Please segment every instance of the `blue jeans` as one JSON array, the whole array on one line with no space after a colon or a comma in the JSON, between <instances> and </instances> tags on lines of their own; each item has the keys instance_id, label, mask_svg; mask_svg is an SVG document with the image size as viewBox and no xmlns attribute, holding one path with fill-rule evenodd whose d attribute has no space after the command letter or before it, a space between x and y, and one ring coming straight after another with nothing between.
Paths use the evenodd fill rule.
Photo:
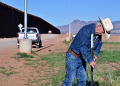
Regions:
<instances>
[{"instance_id":1,"label":"blue jeans","mask_svg":"<svg viewBox=\"0 0 120 86\"><path fill-rule=\"evenodd\" d=\"M74 81L76 75L77 81L77 85L75 86L86 86L86 62L83 60L82 60L79 58L75 56L68 51L66 54L65 61L66 62L65 65L66 74L65 77L65 81L64 79L61 86L72 86L73 85L73 81Z\"/></svg>"}]
</instances>

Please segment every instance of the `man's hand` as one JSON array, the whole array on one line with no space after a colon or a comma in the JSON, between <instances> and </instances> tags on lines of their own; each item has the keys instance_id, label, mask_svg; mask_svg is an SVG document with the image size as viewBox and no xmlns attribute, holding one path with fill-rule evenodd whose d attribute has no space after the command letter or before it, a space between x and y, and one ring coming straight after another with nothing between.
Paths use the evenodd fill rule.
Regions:
<instances>
[{"instance_id":1,"label":"man's hand","mask_svg":"<svg viewBox=\"0 0 120 86\"><path fill-rule=\"evenodd\" d=\"M90 65L91 67L95 68L96 62L92 61L91 60Z\"/></svg>"},{"instance_id":2,"label":"man's hand","mask_svg":"<svg viewBox=\"0 0 120 86\"><path fill-rule=\"evenodd\" d=\"M97 61L97 56L94 55L94 61Z\"/></svg>"}]
</instances>

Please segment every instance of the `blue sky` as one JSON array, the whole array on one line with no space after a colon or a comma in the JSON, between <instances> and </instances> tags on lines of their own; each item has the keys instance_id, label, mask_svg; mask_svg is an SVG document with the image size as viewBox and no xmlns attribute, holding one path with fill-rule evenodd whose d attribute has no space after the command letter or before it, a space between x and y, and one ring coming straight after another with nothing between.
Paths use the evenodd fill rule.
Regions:
<instances>
[{"instance_id":1,"label":"blue sky","mask_svg":"<svg viewBox=\"0 0 120 86\"><path fill-rule=\"evenodd\" d=\"M106 18L110 18L112 22L113 21L120 21L120 0L70 0L70 9L71 23L74 20L78 19L82 21L89 21L94 20L92 21L98 20L98 14L102 19ZM65 25L69 23L69 1L65 0L28 0L28 13L36 16L40 17L56 27L59 26ZM2 2L13 7L18 9L19 10L24 11L24 0L0 0Z\"/></svg>"}]
</instances>

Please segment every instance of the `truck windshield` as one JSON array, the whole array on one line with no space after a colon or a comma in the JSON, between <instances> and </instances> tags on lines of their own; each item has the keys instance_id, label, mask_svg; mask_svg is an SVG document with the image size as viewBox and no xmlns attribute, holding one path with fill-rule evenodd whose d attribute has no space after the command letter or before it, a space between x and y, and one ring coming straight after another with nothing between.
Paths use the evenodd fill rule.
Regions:
<instances>
[{"instance_id":1,"label":"truck windshield","mask_svg":"<svg viewBox=\"0 0 120 86\"><path fill-rule=\"evenodd\" d=\"M37 33L37 30L35 29L27 29L27 32L30 33ZM22 32L24 32L24 29L22 29Z\"/></svg>"}]
</instances>

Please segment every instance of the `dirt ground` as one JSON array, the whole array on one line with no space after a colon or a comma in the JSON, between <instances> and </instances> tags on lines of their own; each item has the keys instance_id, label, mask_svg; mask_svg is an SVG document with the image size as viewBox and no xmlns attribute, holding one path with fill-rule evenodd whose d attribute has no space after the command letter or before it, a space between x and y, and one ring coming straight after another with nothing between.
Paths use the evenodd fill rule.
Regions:
<instances>
[{"instance_id":1,"label":"dirt ground","mask_svg":"<svg viewBox=\"0 0 120 86\"><path fill-rule=\"evenodd\" d=\"M102 41L111 42L120 42L120 35L111 35L109 39L106 39L104 35L102 38Z\"/></svg>"},{"instance_id":2,"label":"dirt ground","mask_svg":"<svg viewBox=\"0 0 120 86\"><path fill-rule=\"evenodd\" d=\"M27 67L24 65L25 61L24 60L18 61L14 58L11 58L15 56L13 55L19 52L19 50L16 45L16 47L12 47L11 49L4 50L1 52L0 53L0 71L3 73L0 73L0 86L24 86L29 84L29 81L30 83L32 79L36 79L38 78L38 74L35 72L39 69L41 72L41 76L44 72L45 73L42 66L40 65L36 67L38 68L34 69L32 68L34 67ZM50 39L46 39L42 41L42 47L40 48L35 48L33 45L32 51L37 54L39 55L37 55L31 54L34 55L36 57L43 55L48 54L52 52L66 52L66 46L63 42L66 38L69 35L67 34L62 34L60 35L59 35L54 38ZM14 71L16 72L16 74L12 74L9 76L5 75L11 73ZM39 83L37 84L38 83L34 84L34 83L30 86L39 86ZM44 61L39 61L43 64L42 65L47 62ZM44 79L43 82L45 82ZM47 66L46 67L47 69Z\"/></svg>"},{"instance_id":3,"label":"dirt ground","mask_svg":"<svg viewBox=\"0 0 120 86\"><path fill-rule=\"evenodd\" d=\"M37 79L40 75L39 76L36 72L39 68L39 70L41 73L42 76L44 74L48 72L44 72L42 65L43 65L47 62L43 61L39 61L43 64L41 65L37 65L37 68L34 69L33 67L27 67L24 65L25 61L23 60L18 61L14 58L12 58L15 54L19 52L19 50L16 45L16 47L12 47L11 49L4 50L1 52L0 53L0 72L1 70L0 75L0 86L22 86L29 85L30 81L36 78ZM39 55L33 55L36 57L43 55L48 54L52 52L66 52L67 50L67 44L66 46L63 42L66 38L69 35L67 34L61 34L56 37L51 39L46 39L42 41L42 47L37 49L33 47L32 50L34 52ZM111 36L111 38L107 40L106 40L104 36L103 37L102 41L120 41L120 36ZM39 83L33 83L29 86L39 86ZM9 76L6 75L6 72L12 73L14 73ZM46 82L44 79L41 83ZM47 65L44 67L47 68ZM3 70L5 71L2 71Z\"/></svg>"}]
</instances>

